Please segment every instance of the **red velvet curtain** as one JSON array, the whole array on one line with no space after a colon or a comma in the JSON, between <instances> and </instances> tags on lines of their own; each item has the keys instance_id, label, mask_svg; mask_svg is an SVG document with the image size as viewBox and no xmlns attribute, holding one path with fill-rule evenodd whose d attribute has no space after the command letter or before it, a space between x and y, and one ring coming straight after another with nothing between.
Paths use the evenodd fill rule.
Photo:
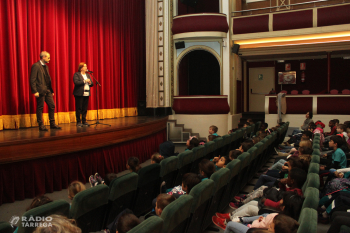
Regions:
<instances>
[{"instance_id":1,"label":"red velvet curtain","mask_svg":"<svg viewBox=\"0 0 350 233\"><path fill-rule=\"evenodd\" d=\"M145 88L145 1L131 0L123 1L115 0L0 0L0 90L1 94L0 115L9 115L34 114L36 109L35 99L30 90L29 79L31 65L39 60L39 55L42 50L48 51L51 56L49 67L55 94L56 112L67 112L75 110L72 92L74 87L73 80L73 75L77 70L79 62L86 62L89 70L93 70L95 76L100 82L102 86L99 90L99 109L136 108L140 92L144 96L144 91L139 92L139 87ZM94 85L89 104L89 109L96 109Z\"/></svg>"},{"instance_id":2,"label":"red velvet curtain","mask_svg":"<svg viewBox=\"0 0 350 233\"><path fill-rule=\"evenodd\" d=\"M159 151L159 145L166 140L166 129L150 136L119 144L112 146L58 156L21 162L8 164L0 164L0 204L28 198L32 198L39 195L68 188L68 184L75 180L79 180L85 184L89 177L97 172L103 177L108 173L117 173L126 170L127 159L132 156L138 157L141 163L147 160L155 152Z\"/></svg>"}]
</instances>

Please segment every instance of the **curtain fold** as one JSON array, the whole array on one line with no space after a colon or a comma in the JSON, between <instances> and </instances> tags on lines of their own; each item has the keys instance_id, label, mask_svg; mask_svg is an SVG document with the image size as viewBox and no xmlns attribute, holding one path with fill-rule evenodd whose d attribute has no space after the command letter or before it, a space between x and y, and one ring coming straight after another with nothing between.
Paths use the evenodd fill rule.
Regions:
<instances>
[{"instance_id":1,"label":"curtain fold","mask_svg":"<svg viewBox=\"0 0 350 233\"><path fill-rule=\"evenodd\" d=\"M95 0L0 0L0 60L0 90L1 94L0 109L0 130L36 126L36 102L29 85L30 71L31 65L39 60L40 52L44 50L50 52L51 60L48 65L54 92L54 100L56 105L55 116L57 123L65 123L74 122L75 100L72 94L74 86L73 81L73 75L77 70L79 62L86 62L89 70L94 70L94 76L98 79L102 86L95 85L91 90L87 119L95 120L97 106L95 88L98 88L98 105L101 119L137 115L137 102L139 98L139 94L144 95L139 83L145 83L145 1L130 0L126 1L105 0L101 1ZM47 114L43 114L45 124L49 124ZM47 113L46 105L43 113Z\"/></svg>"}]
</instances>

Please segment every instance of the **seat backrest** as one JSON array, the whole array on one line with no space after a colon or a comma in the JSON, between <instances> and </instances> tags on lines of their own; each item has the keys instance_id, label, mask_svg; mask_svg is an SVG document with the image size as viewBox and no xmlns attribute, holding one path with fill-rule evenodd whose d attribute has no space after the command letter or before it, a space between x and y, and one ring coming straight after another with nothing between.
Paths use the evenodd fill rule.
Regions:
<instances>
[{"instance_id":1,"label":"seat backrest","mask_svg":"<svg viewBox=\"0 0 350 233\"><path fill-rule=\"evenodd\" d=\"M239 174L241 167L241 161L238 159L234 159L234 160L228 163L226 167L226 168L230 170L231 174L230 172L230 179L235 176Z\"/></svg>"},{"instance_id":2,"label":"seat backrest","mask_svg":"<svg viewBox=\"0 0 350 233\"><path fill-rule=\"evenodd\" d=\"M148 218L135 227L126 233L161 233L162 231L163 223L164 223L163 219L157 216L153 216Z\"/></svg>"},{"instance_id":3,"label":"seat backrest","mask_svg":"<svg viewBox=\"0 0 350 233\"><path fill-rule=\"evenodd\" d=\"M287 93L287 91L285 90L281 90L280 93L288 94Z\"/></svg>"},{"instance_id":4,"label":"seat backrest","mask_svg":"<svg viewBox=\"0 0 350 233\"><path fill-rule=\"evenodd\" d=\"M342 89L342 94L350 94L350 90L348 89L344 89L343 91Z\"/></svg>"},{"instance_id":5,"label":"seat backrest","mask_svg":"<svg viewBox=\"0 0 350 233\"><path fill-rule=\"evenodd\" d=\"M193 160L191 161L194 161L200 158L204 157L206 151L205 150L205 146L201 145L192 149L193 153Z\"/></svg>"},{"instance_id":6,"label":"seat backrest","mask_svg":"<svg viewBox=\"0 0 350 233\"><path fill-rule=\"evenodd\" d=\"M251 160L251 158L250 153L246 152L242 153L241 155L239 155L237 159L239 159L241 162L241 169L242 169L249 165L249 164Z\"/></svg>"},{"instance_id":7,"label":"seat backrest","mask_svg":"<svg viewBox=\"0 0 350 233\"><path fill-rule=\"evenodd\" d=\"M310 163L308 171L308 173L312 173L319 174L319 167L320 167L319 163Z\"/></svg>"},{"instance_id":8,"label":"seat backrest","mask_svg":"<svg viewBox=\"0 0 350 233\"><path fill-rule=\"evenodd\" d=\"M320 162L320 156L318 155L312 155L311 162L312 163L314 163L319 164Z\"/></svg>"},{"instance_id":9,"label":"seat backrest","mask_svg":"<svg viewBox=\"0 0 350 233\"><path fill-rule=\"evenodd\" d=\"M161 217L162 218L164 222L162 230L162 233L182 232L186 232L185 231L190 214L191 206L192 206L193 198L191 195L184 195L174 201L165 207L162 212Z\"/></svg>"},{"instance_id":10,"label":"seat backrest","mask_svg":"<svg viewBox=\"0 0 350 233\"><path fill-rule=\"evenodd\" d=\"M298 221L300 225L298 229L297 233L304 233L306 232L311 233L315 233L317 232L318 216L317 211L313 209L307 208L302 209L302 210Z\"/></svg>"},{"instance_id":11,"label":"seat backrest","mask_svg":"<svg viewBox=\"0 0 350 233\"><path fill-rule=\"evenodd\" d=\"M228 183L230 179L231 171L227 168L221 168L220 170L216 172L211 175L210 179L214 181L214 194L220 189Z\"/></svg>"},{"instance_id":12,"label":"seat backrest","mask_svg":"<svg viewBox=\"0 0 350 233\"><path fill-rule=\"evenodd\" d=\"M97 231L102 229L104 220L105 218L108 201L109 194L109 190L108 186L104 185L98 185L78 193L73 199L70 210L70 217L76 220L78 225L82 230L82 232L88 232Z\"/></svg>"},{"instance_id":13,"label":"seat backrest","mask_svg":"<svg viewBox=\"0 0 350 233\"><path fill-rule=\"evenodd\" d=\"M174 156L172 156L168 158L162 160L160 164L161 168L160 173L161 180L166 182L167 186L169 187L173 187L175 182L176 177L178 173L178 157Z\"/></svg>"},{"instance_id":14,"label":"seat backrest","mask_svg":"<svg viewBox=\"0 0 350 233\"><path fill-rule=\"evenodd\" d=\"M330 94L339 94L339 91L335 89L331 89L333 90L330 90Z\"/></svg>"},{"instance_id":15,"label":"seat backrest","mask_svg":"<svg viewBox=\"0 0 350 233\"><path fill-rule=\"evenodd\" d=\"M161 168L159 164L151 164L142 168L138 171L139 178L138 183L138 187L144 186L151 182L155 180L159 180L160 170Z\"/></svg>"},{"instance_id":16,"label":"seat backrest","mask_svg":"<svg viewBox=\"0 0 350 233\"><path fill-rule=\"evenodd\" d=\"M308 90L303 90L302 93L303 94L305 95L310 94L310 91Z\"/></svg>"},{"instance_id":17,"label":"seat backrest","mask_svg":"<svg viewBox=\"0 0 350 233\"><path fill-rule=\"evenodd\" d=\"M298 94L298 90L292 90L291 93L293 95L297 95Z\"/></svg>"},{"instance_id":18,"label":"seat backrest","mask_svg":"<svg viewBox=\"0 0 350 233\"><path fill-rule=\"evenodd\" d=\"M57 200L50 203L37 207L25 212L22 216L22 217L26 217L27 220L29 220L30 216L37 217L35 216L45 217L49 216L53 214L62 215L68 217L69 215L70 204L64 200ZM36 224L35 223L35 221L26 221L24 227L22 223L22 219L21 217L18 226L18 233L29 233L33 232L36 228L37 227L30 227L30 223Z\"/></svg>"},{"instance_id":19,"label":"seat backrest","mask_svg":"<svg viewBox=\"0 0 350 233\"><path fill-rule=\"evenodd\" d=\"M214 141L210 141L206 143L205 143L204 147L205 146L206 153L210 153L216 150L216 145Z\"/></svg>"},{"instance_id":20,"label":"seat backrest","mask_svg":"<svg viewBox=\"0 0 350 233\"><path fill-rule=\"evenodd\" d=\"M179 169L185 165L190 164L193 160L193 154L192 150L188 150L184 152L183 152L178 155L178 169Z\"/></svg>"},{"instance_id":21,"label":"seat backrest","mask_svg":"<svg viewBox=\"0 0 350 233\"><path fill-rule=\"evenodd\" d=\"M125 175L117 178L113 180L110 185L109 201L108 208L108 212L107 210L108 215L106 219L107 224L109 224L114 221L114 220L119 213L126 209L133 209L134 201L138 184L138 174L134 172L130 173Z\"/></svg>"},{"instance_id":22,"label":"seat backrest","mask_svg":"<svg viewBox=\"0 0 350 233\"><path fill-rule=\"evenodd\" d=\"M307 175L307 179L304 184L302 188L303 193L305 192L308 187L313 187L317 189L319 189L320 184L319 175L314 173L310 173Z\"/></svg>"},{"instance_id":23,"label":"seat backrest","mask_svg":"<svg viewBox=\"0 0 350 233\"><path fill-rule=\"evenodd\" d=\"M11 223L5 222L0 222L0 232L3 233L12 233L14 232L14 228L11 228L13 227L9 224Z\"/></svg>"},{"instance_id":24,"label":"seat backrest","mask_svg":"<svg viewBox=\"0 0 350 233\"><path fill-rule=\"evenodd\" d=\"M302 209L307 208L311 208L317 210L317 209L319 202L319 190L315 188L311 187L308 187L305 192L304 195L305 199L302 206Z\"/></svg>"}]
</instances>

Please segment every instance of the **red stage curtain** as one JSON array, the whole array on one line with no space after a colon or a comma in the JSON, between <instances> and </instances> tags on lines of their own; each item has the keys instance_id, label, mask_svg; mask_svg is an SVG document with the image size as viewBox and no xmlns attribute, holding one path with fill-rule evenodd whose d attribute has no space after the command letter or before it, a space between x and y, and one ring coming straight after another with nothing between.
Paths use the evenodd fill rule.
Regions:
<instances>
[{"instance_id":1,"label":"red stage curtain","mask_svg":"<svg viewBox=\"0 0 350 233\"><path fill-rule=\"evenodd\" d=\"M117 173L126 170L127 159L132 156L138 157L142 163L150 158L153 153L159 151L159 145L166 140L166 129L150 136L112 146L74 153L58 156L8 164L0 164L0 205L3 203L13 202L16 200L22 200L26 198L32 198L38 195L62 190L67 188L69 183L75 180L78 180L84 183L88 180L89 176L97 172L103 177L110 172Z\"/></svg>"},{"instance_id":2,"label":"red stage curtain","mask_svg":"<svg viewBox=\"0 0 350 233\"><path fill-rule=\"evenodd\" d=\"M101 83L99 103L102 118L107 118L119 116L137 115L136 107L139 93L143 95L144 91L139 91L139 87L145 88L145 2L136 0L119 1L112 0L0 0L0 90L1 94L0 109L0 128L11 128L28 127L36 125L35 111L36 107L35 99L30 90L29 79L31 65L39 60L39 55L42 50L48 51L51 56L49 67L55 94L56 112L59 123L68 123L74 119L73 75L77 70L79 62L86 62L89 70L93 70L95 76ZM96 109L95 92L96 84L92 89L89 105L90 110ZM95 114L88 112L88 119L94 118Z\"/></svg>"}]
</instances>

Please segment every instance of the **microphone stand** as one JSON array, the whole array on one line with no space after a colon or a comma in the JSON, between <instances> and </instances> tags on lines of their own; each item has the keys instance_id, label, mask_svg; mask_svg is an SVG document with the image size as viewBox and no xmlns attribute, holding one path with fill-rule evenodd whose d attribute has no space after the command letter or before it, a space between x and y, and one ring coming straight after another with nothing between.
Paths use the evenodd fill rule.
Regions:
<instances>
[{"instance_id":1,"label":"microphone stand","mask_svg":"<svg viewBox=\"0 0 350 233\"><path fill-rule=\"evenodd\" d=\"M91 125L95 125L95 129L96 128L98 124L103 125L111 126L110 124L106 124L100 123L98 115L99 108L98 105L98 90L97 92L98 86L102 86L101 85L90 71L89 73L91 74L97 85L96 86L96 96L97 112L97 116L96 123L91 124Z\"/></svg>"}]
</instances>

